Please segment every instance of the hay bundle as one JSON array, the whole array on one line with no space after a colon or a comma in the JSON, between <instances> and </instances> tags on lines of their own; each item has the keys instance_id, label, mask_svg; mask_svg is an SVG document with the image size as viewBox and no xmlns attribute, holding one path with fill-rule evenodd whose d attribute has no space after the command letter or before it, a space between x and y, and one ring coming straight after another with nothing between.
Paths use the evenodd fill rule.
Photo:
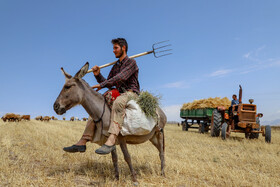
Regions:
<instances>
[{"instance_id":1,"label":"hay bundle","mask_svg":"<svg viewBox=\"0 0 280 187\"><path fill-rule=\"evenodd\" d=\"M222 99L219 97L211 98L211 97L207 99L194 100L193 102L186 103L182 106L181 110L194 109L212 108L215 108L219 106L224 106L227 110L230 107L231 103L231 101L226 97L222 98Z\"/></svg>"},{"instance_id":2,"label":"hay bundle","mask_svg":"<svg viewBox=\"0 0 280 187\"><path fill-rule=\"evenodd\" d=\"M147 91L142 91L137 99L137 103L145 114L146 114L147 117L153 117L155 120L157 117L156 109L159 107L159 97L153 95Z\"/></svg>"}]
</instances>

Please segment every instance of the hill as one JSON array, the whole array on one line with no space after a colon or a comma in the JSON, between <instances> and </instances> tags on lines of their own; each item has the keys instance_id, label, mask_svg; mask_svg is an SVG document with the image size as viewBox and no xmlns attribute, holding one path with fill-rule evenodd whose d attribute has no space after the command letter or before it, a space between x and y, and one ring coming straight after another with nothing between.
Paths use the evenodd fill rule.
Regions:
<instances>
[{"instance_id":1,"label":"hill","mask_svg":"<svg viewBox=\"0 0 280 187\"><path fill-rule=\"evenodd\" d=\"M272 130L272 144L264 143L264 139L261 135L258 140L248 140L244 138L244 134L233 134L227 141L222 141L221 138L213 138L208 134L198 134L197 130L183 131L176 125L167 125L165 130L166 154L166 177L160 177L160 162L157 149L149 142L138 145L127 145L132 158L132 162L137 174L140 186L280 186L279 168L280 160L280 130ZM86 152L72 154L64 152L61 148L74 144L80 137L84 129L86 122L55 121L43 122L32 120L29 122L19 122L5 123L0 120L0 186L117 186L131 186L131 181L130 172L126 163L123 158L120 148L117 145L117 151L119 155L120 181L115 181L113 167L110 155L102 156L95 154L94 151L99 146L94 144L88 144Z\"/></svg>"},{"instance_id":2,"label":"hill","mask_svg":"<svg viewBox=\"0 0 280 187\"><path fill-rule=\"evenodd\" d=\"M280 119L275 119L277 120L267 121L263 121L262 124L265 124L273 126L280 126Z\"/></svg>"}]
</instances>

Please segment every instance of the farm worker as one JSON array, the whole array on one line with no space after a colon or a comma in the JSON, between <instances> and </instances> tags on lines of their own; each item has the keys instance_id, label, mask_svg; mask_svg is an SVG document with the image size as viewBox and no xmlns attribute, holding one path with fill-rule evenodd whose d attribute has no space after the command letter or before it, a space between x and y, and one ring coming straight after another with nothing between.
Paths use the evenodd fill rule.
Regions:
<instances>
[{"instance_id":1,"label":"farm worker","mask_svg":"<svg viewBox=\"0 0 280 187\"><path fill-rule=\"evenodd\" d=\"M235 94L233 94L232 97L233 100L231 102L231 106L229 108L229 114L231 114L233 110L233 105L238 105L239 103L237 99L237 95ZM236 109L235 107L234 109Z\"/></svg>"},{"instance_id":2,"label":"farm worker","mask_svg":"<svg viewBox=\"0 0 280 187\"><path fill-rule=\"evenodd\" d=\"M99 84L93 86L92 88L98 91L105 87L109 88L116 87L120 93L120 94L114 102L112 106L110 127L108 131L110 134L105 144L95 151L98 154L107 154L116 149L115 142L123 123L125 114L125 109L126 105L130 98L137 98L140 92L140 87L138 79L138 74L139 70L135 60L130 58L127 56L128 44L124 38L119 38L111 40L113 47L113 51L115 55L118 60L116 64L112 68L107 79L104 78L100 72L100 67L96 66L92 68L94 76ZM66 147L62 150L69 152L84 152L86 149L86 145L87 141L92 141L94 128L94 123L88 123L82 136L80 140L74 145L69 147Z\"/></svg>"},{"instance_id":3,"label":"farm worker","mask_svg":"<svg viewBox=\"0 0 280 187\"><path fill-rule=\"evenodd\" d=\"M260 125L260 118L264 117L263 116L263 115L264 114L260 113L256 115L256 123Z\"/></svg>"},{"instance_id":4,"label":"farm worker","mask_svg":"<svg viewBox=\"0 0 280 187\"><path fill-rule=\"evenodd\" d=\"M232 98L233 100L231 102L231 106L236 105L240 104L239 103L237 99L237 95L233 94Z\"/></svg>"}]
</instances>

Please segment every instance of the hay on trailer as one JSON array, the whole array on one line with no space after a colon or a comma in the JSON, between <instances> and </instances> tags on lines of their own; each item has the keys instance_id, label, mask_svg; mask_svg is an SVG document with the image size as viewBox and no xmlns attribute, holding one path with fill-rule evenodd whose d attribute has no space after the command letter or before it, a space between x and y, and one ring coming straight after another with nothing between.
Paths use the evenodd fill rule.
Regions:
<instances>
[{"instance_id":1,"label":"hay on trailer","mask_svg":"<svg viewBox=\"0 0 280 187\"><path fill-rule=\"evenodd\" d=\"M213 98L211 97L207 99L194 100L193 102L185 103L183 105L181 109L181 110L194 109L212 108L215 108L219 106L224 106L227 110L230 107L231 103L231 101L226 97L222 98L218 97Z\"/></svg>"}]
</instances>

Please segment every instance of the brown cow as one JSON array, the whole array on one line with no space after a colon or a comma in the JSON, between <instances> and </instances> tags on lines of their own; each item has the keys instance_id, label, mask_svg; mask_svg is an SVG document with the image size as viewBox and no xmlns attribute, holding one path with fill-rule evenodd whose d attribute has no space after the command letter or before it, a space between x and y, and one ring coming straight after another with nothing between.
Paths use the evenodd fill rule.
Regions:
<instances>
[{"instance_id":1,"label":"brown cow","mask_svg":"<svg viewBox=\"0 0 280 187\"><path fill-rule=\"evenodd\" d=\"M1 119L2 119L5 123L7 119L6 119L3 115Z\"/></svg>"},{"instance_id":2,"label":"brown cow","mask_svg":"<svg viewBox=\"0 0 280 187\"><path fill-rule=\"evenodd\" d=\"M64 118L63 116L63 120L66 120L65 116Z\"/></svg>"},{"instance_id":3,"label":"brown cow","mask_svg":"<svg viewBox=\"0 0 280 187\"><path fill-rule=\"evenodd\" d=\"M56 117L52 116L51 119L54 120L58 120Z\"/></svg>"},{"instance_id":4,"label":"brown cow","mask_svg":"<svg viewBox=\"0 0 280 187\"><path fill-rule=\"evenodd\" d=\"M21 115L17 114L15 114L14 120L17 121L21 121Z\"/></svg>"},{"instance_id":5,"label":"brown cow","mask_svg":"<svg viewBox=\"0 0 280 187\"><path fill-rule=\"evenodd\" d=\"M30 121L30 115L23 115L19 118L21 118L21 120Z\"/></svg>"},{"instance_id":6,"label":"brown cow","mask_svg":"<svg viewBox=\"0 0 280 187\"><path fill-rule=\"evenodd\" d=\"M83 121L87 121L87 118L82 118Z\"/></svg>"},{"instance_id":7,"label":"brown cow","mask_svg":"<svg viewBox=\"0 0 280 187\"><path fill-rule=\"evenodd\" d=\"M43 117L42 116L38 116L34 119L37 120L38 120L42 121L43 119Z\"/></svg>"},{"instance_id":8,"label":"brown cow","mask_svg":"<svg viewBox=\"0 0 280 187\"><path fill-rule=\"evenodd\" d=\"M9 122L13 122L22 120L20 119L20 115L12 113L8 113L6 114L2 117L2 118L4 122L8 121Z\"/></svg>"},{"instance_id":9,"label":"brown cow","mask_svg":"<svg viewBox=\"0 0 280 187\"><path fill-rule=\"evenodd\" d=\"M52 118L48 116L45 116L45 118L44 116L42 120L44 121L48 121Z\"/></svg>"},{"instance_id":10,"label":"brown cow","mask_svg":"<svg viewBox=\"0 0 280 187\"><path fill-rule=\"evenodd\" d=\"M74 121L74 119L76 118L72 117L71 116L70 121Z\"/></svg>"}]
</instances>

